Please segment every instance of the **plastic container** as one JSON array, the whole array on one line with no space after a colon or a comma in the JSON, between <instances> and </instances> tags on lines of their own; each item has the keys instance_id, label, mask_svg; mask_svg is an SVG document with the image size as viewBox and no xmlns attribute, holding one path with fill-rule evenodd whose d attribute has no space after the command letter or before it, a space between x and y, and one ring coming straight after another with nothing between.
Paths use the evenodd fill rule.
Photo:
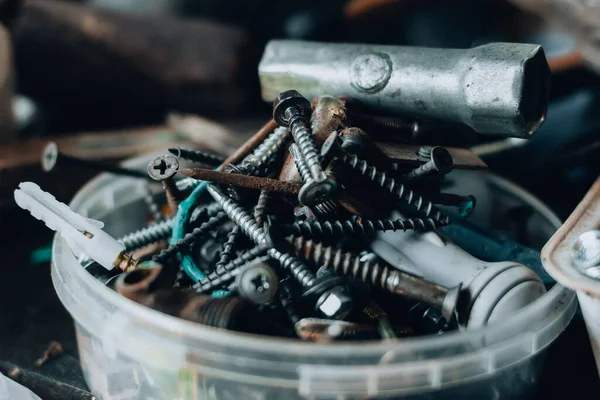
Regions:
<instances>
[{"instance_id":1,"label":"plastic container","mask_svg":"<svg viewBox=\"0 0 600 400\"><path fill-rule=\"evenodd\" d=\"M572 250L573 246L580 235L591 230L600 229L600 178L598 178L594 185L564 224L552 237L542 251L542 262L548 273L560 283L576 291L587 328L599 373L600 375L600 280L585 275L576 268L572 261Z\"/></svg>"},{"instance_id":2,"label":"plastic container","mask_svg":"<svg viewBox=\"0 0 600 400\"><path fill-rule=\"evenodd\" d=\"M483 329L410 339L343 344L319 344L236 333L203 326L175 318L144 307L120 296L97 281L80 266L71 251L60 238L55 238L53 252L52 278L59 297L74 319L83 370L90 389L101 399L221 399L244 400L302 399L443 398L509 399L525 397L534 388L547 349L571 320L576 308L575 294L557 284L547 294L507 320ZM71 206L85 215L103 220L109 233L118 236L143 225L147 211L140 194L143 182L103 175L87 184L72 201ZM476 195L488 198L478 203L481 220L498 221L503 205L526 205L534 211L525 227L533 241L544 243L561 222L541 203L511 183L489 174L472 173L469 179L460 181L478 182ZM130 165L142 165L148 160L131 160Z\"/></svg>"}]
</instances>

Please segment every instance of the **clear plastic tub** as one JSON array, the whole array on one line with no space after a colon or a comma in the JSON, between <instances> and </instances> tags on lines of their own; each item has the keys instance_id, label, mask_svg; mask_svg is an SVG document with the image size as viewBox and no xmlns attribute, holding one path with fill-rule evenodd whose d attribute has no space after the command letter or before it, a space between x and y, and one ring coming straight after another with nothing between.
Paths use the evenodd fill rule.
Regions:
<instances>
[{"instance_id":1,"label":"clear plastic tub","mask_svg":"<svg viewBox=\"0 0 600 400\"><path fill-rule=\"evenodd\" d=\"M338 344L316 344L236 333L203 326L172 317L134 303L105 287L78 264L74 255L60 238L55 238L53 251L52 278L59 297L74 319L83 370L90 389L101 399L233 399L355 399L378 398L448 398L511 399L526 396L534 386L541 369L546 349L569 323L576 309L575 294L557 284L547 294L506 321L481 329L434 336L387 341ZM119 236L143 225L147 211L141 197L143 182L103 175L86 184L70 205L81 214L104 220L108 233ZM472 177L460 181L477 182L479 192L487 191L489 201L479 202L480 219L493 221L503 204L526 204L534 210L528 225L542 245L561 223L551 211L515 185L492 175L473 173ZM130 165L142 165L148 160L131 160Z\"/></svg>"}]
</instances>

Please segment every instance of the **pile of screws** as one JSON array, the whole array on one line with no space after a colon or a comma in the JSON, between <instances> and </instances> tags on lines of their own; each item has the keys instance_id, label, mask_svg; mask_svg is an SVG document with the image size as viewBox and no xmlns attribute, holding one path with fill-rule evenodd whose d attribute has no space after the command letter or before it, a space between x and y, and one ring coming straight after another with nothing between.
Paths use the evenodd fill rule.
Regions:
<instances>
[{"instance_id":1,"label":"pile of screws","mask_svg":"<svg viewBox=\"0 0 600 400\"><path fill-rule=\"evenodd\" d=\"M474 207L474 198L439 192L445 175L453 169L454 159L446 148L423 146L415 155L420 161L417 165L399 162L389 157L360 127L354 127L343 99L326 96L315 99L313 106L295 90L279 93L273 107L273 119L232 156L227 159L192 149L171 149L148 164L148 176L162 183L173 217L166 217L159 212L160 208L149 195L146 200L156 220L149 226L119 239L129 253L142 254L141 262L135 270L113 277L109 283L124 296L169 314L208 325L234 330L317 341L390 338L439 332L455 328L460 287L446 288L403 271L400 266L385 263L369 250L369 240L378 232L392 230L433 230L449 223L449 218L436 205L457 206L465 214ZM201 166L197 168L179 168L183 161ZM411 133L417 124L406 124Z\"/></svg>"}]
</instances>

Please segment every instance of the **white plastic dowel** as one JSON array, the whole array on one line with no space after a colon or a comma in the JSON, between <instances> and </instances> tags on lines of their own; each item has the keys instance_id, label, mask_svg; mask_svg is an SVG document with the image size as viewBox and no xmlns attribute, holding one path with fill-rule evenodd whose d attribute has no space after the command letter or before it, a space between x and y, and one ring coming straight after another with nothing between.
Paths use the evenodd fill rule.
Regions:
<instances>
[{"instance_id":1,"label":"white plastic dowel","mask_svg":"<svg viewBox=\"0 0 600 400\"><path fill-rule=\"evenodd\" d=\"M54 196L44 191L36 184L32 182L22 182L14 193L15 201L20 207L29 211L35 218L44 222L48 227L62 236L79 258L83 254L97 262L108 270L113 269L115 260L125 250L125 246L101 229L105 225L100 221L87 218L73 211L65 204L56 200Z\"/></svg>"}]
</instances>

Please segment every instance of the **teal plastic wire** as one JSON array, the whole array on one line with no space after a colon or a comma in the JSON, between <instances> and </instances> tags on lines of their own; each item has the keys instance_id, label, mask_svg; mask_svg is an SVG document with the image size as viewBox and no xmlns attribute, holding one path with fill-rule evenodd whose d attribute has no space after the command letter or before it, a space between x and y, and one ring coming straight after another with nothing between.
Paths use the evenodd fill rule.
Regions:
<instances>
[{"instance_id":1,"label":"teal plastic wire","mask_svg":"<svg viewBox=\"0 0 600 400\"><path fill-rule=\"evenodd\" d=\"M174 244L179 240L184 237L187 223L191 217L194 207L198 203L200 198L205 193L210 182L201 182L192 192L188 197L179 204L177 213L174 220L170 244ZM185 254L179 253L178 256L184 271L192 280L196 282L205 278L206 276L199 268L189 254ZM216 290L211 293L212 297L226 297L230 295L230 292L225 290Z\"/></svg>"},{"instance_id":2,"label":"teal plastic wire","mask_svg":"<svg viewBox=\"0 0 600 400\"><path fill-rule=\"evenodd\" d=\"M184 237L187 223L191 217L193 210L199 199L205 192L209 182L203 182L196 187L188 197L179 204L177 213L174 222L170 244L175 244L176 242ZM205 278L206 276L198 267L190 255L180 253L178 256L185 273L193 280L196 282Z\"/></svg>"}]
</instances>

